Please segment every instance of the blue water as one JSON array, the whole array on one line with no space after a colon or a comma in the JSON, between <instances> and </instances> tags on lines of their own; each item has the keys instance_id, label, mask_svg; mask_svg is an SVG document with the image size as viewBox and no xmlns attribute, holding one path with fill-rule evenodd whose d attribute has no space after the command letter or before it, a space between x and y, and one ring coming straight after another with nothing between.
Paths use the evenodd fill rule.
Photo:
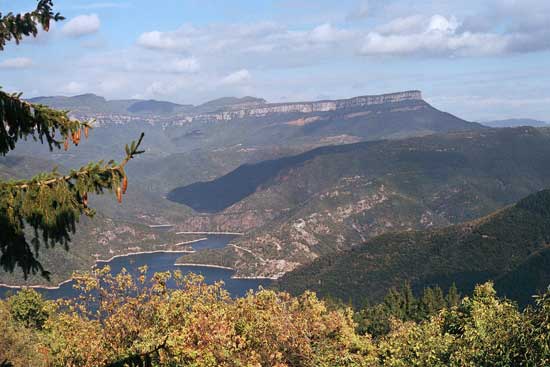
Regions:
<instances>
[{"instance_id":1,"label":"blue water","mask_svg":"<svg viewBox=\"0 0 550 367\"><path fill-rule=\"evenodd\" d=\"M115 274L124 268L133 274L138 274L138 268L147 265L149 275L158 272L181 270L184 273L192 272L204 276L206 283L211 284L218 281L223 281L225 289L230 293L232 297L239 297L245 295L248 290L256 290L261 286L265 287L270 284L270 280L266 279L232 279L233 270L196 266L178 266L174 265L177 259L183 255L182 253L153 253L151 254L141 254L115 258L109 262L102 262L97 265L101 267L107 265L111 266L111 272ZM73 282L64 283L59 289L36 289L47 299L72 298L78 296L78 292L73 287ZM204 249L221 248L225 246L235 237L227 235L216 235L192 245L193 249L199 251ZM0 287L0 298L4 298L14 293L14 289ZM174 284L169 283L168 286L174 286Z\"/></svg>"}]
</instances>

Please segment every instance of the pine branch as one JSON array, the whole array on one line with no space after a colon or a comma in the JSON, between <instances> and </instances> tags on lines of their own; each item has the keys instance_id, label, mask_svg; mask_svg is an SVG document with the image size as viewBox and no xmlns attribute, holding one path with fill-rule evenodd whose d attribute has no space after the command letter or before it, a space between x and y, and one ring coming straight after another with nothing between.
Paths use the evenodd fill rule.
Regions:
<instances>
[{"instance_id":1,"label":"pine branch","mask_svg":"<svg viewBox=\"0 0 550 367\"><path fill-rule=\"evenodd\" d=\"M52 9L53 5L52 0L39 0L36 8L34 11L22 14L17 14L9 13L3 16L0 12L0 50L3 50L7 42L11 41L13 39L18 44L25 37L31 36L36 37L38 33L38 26L41 26L45 31L49 30L51 21L60 21L64 19L59 13L53 13Z\"/></svg>"},{"instance_id":2,"label":"pine branch","mask_svg":"<svg viewBox=\"0 0 550 367\"><path fill-rule=\"evenodd\" d=\"M15 148L15 144L20 139L31 135L34 140L46 141L51 149L61 147L63 141L65 149L68 149L69 141L76 145L80 142L81 130L84 129L85 136L89 135L87 130L91 128L91 122L82 122L70 119L67 111L58 111L42 105L32 104L20 99L21 94L10 94L0 91L0 155L4 155ZM55 138L56 131L60 133L61 137L61 141Z\"/></svg>"},{"instance_id":3,"label":"pine branch","mask_svg":"<svg viewBox=\"0 0 550 367\"><path fill-rule=\"evenodd\" d=\"M39 175L28 181L13 181L0 183L0 254L0 264L6 271L13 271L16 266L22 269L25 276L39 272L47 278L48 274L36 258L41 244L50 247L61 244L67 247L71 234L75 232L76 224L82 215L92 216L96 213L88 207L88 193L100 194L107 190L115 192L118 201L122 203L122 195L126 192L128 181L124 168L129 161L143 152L140 147L144 134L142 133L138 141L126 146L126 156L121 163L110 162L106 163L102 162L93 163L64 175L54 172ZM29 244L26 238L26 226L33 228L34 235Z\"/></svg>"}]
</instances>

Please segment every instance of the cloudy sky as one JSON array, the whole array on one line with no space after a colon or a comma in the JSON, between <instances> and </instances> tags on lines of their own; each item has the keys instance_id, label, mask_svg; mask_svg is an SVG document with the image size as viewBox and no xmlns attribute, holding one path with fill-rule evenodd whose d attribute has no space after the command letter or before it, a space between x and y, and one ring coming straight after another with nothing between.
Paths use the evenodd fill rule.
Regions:
<instances>
[{"instance_id":1,"label":"cloudy sky","mask_svg":"<svg viewBox=\"0 0 550 367\"><path fill-rule=\"evenodd\" d=\"M196 104L216 97L254 95L274 102L348 97L413 89L423 90L426 99L438 108L474 121L513 117L526 117L550 120L550 0L180 0L130 0L112 1L54 0L55 7L68 19L57 24L50 32L16 46L11 44L0 55L0 84L6 91L23 91L26 97L42 95L72 95L91 92L110 98L149 98ZM36 0L0 0L0 12L31 10Z\"/></svg>"}]
</instances>

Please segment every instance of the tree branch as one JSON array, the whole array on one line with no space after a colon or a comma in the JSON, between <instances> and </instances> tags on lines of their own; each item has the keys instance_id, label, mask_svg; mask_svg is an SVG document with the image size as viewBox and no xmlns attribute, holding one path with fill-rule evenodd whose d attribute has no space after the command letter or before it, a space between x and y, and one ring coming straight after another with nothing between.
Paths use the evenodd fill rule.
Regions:
<instances>
[{"instance_id":1,"label":"tree branch","mask_svg":"<svg viewBox=\"0 0 550 367\"><path fill-rule=\"evenodd\" d=\"M38 33L38 29L37 25L40 25L45 31L49 30L51 21L60 21L64 19L59 13L53 13L52 9L53 5L52 0L39 0L35 10L27 13L15 15L11 12L3 16L0 12L0 50L4 49L6 43L13 39L17 44L25 37L31 36L36 37Z\"/></svg>"},{"instance_id":2,"label":"tree branch","mask_svg":"<svg viewBox=\"0 0 550 367\"><path fill-rule=\"evenodd\" d=\"M18 140L27 136L32 136L34 140L46 141L51 149L61 147L61 141L64 141L65 149L68 149L68 145L69 141L76 145L80 142L80 131L84 128L86 137L89 128L91 128L91 122L81 122L77 120L69 119L67 111L58 111L42 105L35 105L20 99L21 94L9 94L0 90L0 155L4 155L11 150L15 149L15 145ZM59 131L63 139L59 141L55 139L56 131Z\"/></svg>"}]
</instances>

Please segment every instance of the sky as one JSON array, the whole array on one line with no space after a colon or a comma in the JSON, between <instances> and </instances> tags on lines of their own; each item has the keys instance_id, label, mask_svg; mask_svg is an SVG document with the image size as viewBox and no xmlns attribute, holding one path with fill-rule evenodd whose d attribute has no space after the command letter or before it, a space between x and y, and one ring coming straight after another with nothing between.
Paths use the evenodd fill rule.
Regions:
<instances>
[{"instance_id":1,"label":"sky","mask_svg":"<svg viewBox=\"0 0 550 367\"><path fill-rule=\"evenodd\" d=\"M425 99L437 108L469 120L480 121L509 118L532 118L550 121L550 1L546 0L270 0L128 0L112 1L54 0L54 6L66 19L34 39L27 39L18 46L11 42L0 55L0 84L5 91L22 91L25 97L95 93L110 99L136 98L166 100L186 104L197 104L224 96L256 96L275 102L333 99L414 89L422 90ZM30 0L0 0L1 13L29 11L37 2Z\"/></svg>"}]
</instances>

